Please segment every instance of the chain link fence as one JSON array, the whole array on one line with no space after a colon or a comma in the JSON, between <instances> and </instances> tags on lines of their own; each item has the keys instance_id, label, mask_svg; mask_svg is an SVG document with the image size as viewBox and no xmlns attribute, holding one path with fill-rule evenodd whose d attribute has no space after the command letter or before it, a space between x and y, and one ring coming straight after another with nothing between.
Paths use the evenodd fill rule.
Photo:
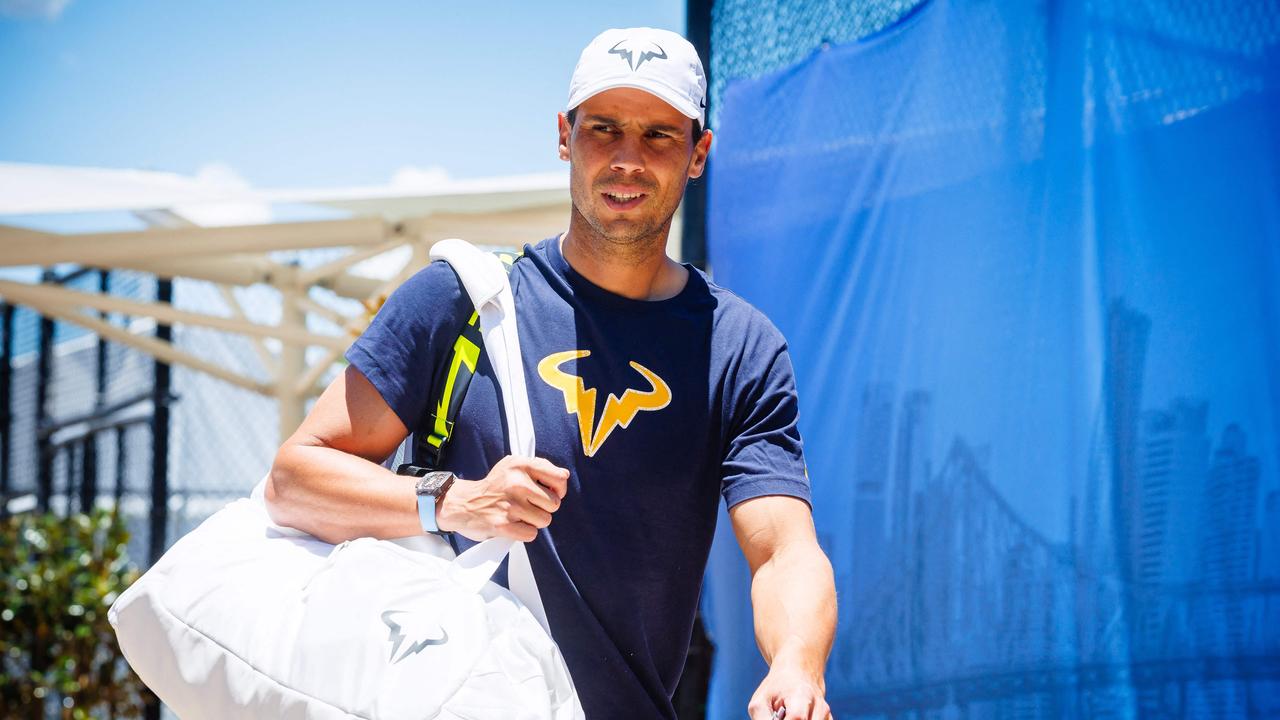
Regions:
<instances>
[{"instance_id":1,"label":"chain link fence","mask_svg":"<svg viewBox=\"0 0 1280 720\"><path fill-rule=\"evenodd\" d=\"M170 486L169 541L176 540L233 499L245 496L267 473L280 442L277 400L192 369L176 365L173 370L173 390L178 402L173 405ZM274 381L279 343L193 326L177 326L173 341L179 350L212 362L227 370L266 384ZM281 292L266 285L230 288L205 281L182 278L174 280L174 306L183 310L226 317L241 316L259 325L274 326L280 322L282 307ZM272 254L273 261L310 269L350 253L349 247ZM310 292L309 299L342 315L352 316L361 310L360 304L318 287ZM339 334L345 331L318 314L307 314L308 329L319 334ZM308 365L324 361L325 350L310 347L306 354ZM341 368L341 361L322 374L319 382L326 385ZM297 378L279 378L283 382L293 382Z\"/></svg>"},{"instance_id":2,"label":"chain link fence","mask_svg":"<svg viewBox=\"0 0 1280 720\"><path fill-rule=\"evenodd\" d=\"M150 562L152 543L150 523L155 479L152 432L153 404L157 365L150 355L122 344L107 341L73 323L43 318L27 307L11 308L10 390L5 433L9 451L3 502L17 511L42 507L64 515L88 507L85 502L119 503L128 517L132 535L129 556L143 568ZM234 498L245 496L267 471L280 442L277 400L182 365L173 365L170 372L164 536L157 547L165 548ZM172 330L174 348L266 385L274 381L280 343L181 324ZM180 277L172 282L172 303L176 309L225 317L240 317L269 327L280 322L282 294L270 286L230 287ZM146 302L156 302L158 283L154 275L125 271L70 270L62 273L46 272L42 279L74 290ZM319 334L348 334L335 320L364 312L361 303L315 287L308 298L333 313L307 313L308 329ZM350 247L272 254L273 261L311 269L350 253ZM155 320L110 313L97 316L140 335L155 335ZM343 361L339 359L318 378L322 387L341 371ZM328 351L310 347L306 354L308 365L325 362ZM409 260L407 251L389 259L392 265Z\"/></svg>"},{"instance_id":3,"label":"chain link fence","mask_svg":"<svg viewBox=\"0 0 1280 720\"><path fill-rule=\"evenodd\" d=\"M1067 49L1089 57L1081 89L1087 96L1084 121L1087 141L1098 128L1117 133L1172 123L1263 88L1266 67L1275 60L1267 54L1280 37L1280 0L1254 0L1250 2L1179 0L1068 3L1039 0L1026 10L1089 24L1088 48ZM781 0L761 3L748 0L720 0L711 4L711 126L717 126L725 88L735 80L755 78L795 65L825 43L840 45L868 39L926 5L925 0ZM1010 72L994 63L1015 43L1020 55L1015 59L1029 69L1018 76L1042 80L1051 37L1011 38L1002 36L998 22L974 25L982 31L944 40L965 47L972 62L960 67L928 69L954 75L956 106L937 107L939 127L966 122L985 113L999 113L1000 107L966 107L963 98L988 95L964 90L1005 82ZM1042 130L1046 87L1038 83L1006 90L1021 99L1016 106L1041 108L1022 120ZM970 10L990 9L993 20L999 15L992 0L972 0ZM1093 77L1092 66L1108 67L1108 75ZM850 118L859 116L858 108L850 108ZM907 82L908 78L889 78L890 82Z\"/></svg>"},{"instance_id":4,"label":"chain link fence","mask_svg":"<svg viewBox=\"0 0 1280 720\"><path fill-rule=\"evenodd\" d=\"M716 128L721 100L726 85L734 80L757 77L789 66L801 60L824 43L841 44L860 40L876 33L893 24L921 4L921 0L855 0L851 2L838 2L834 0L781 0L763 3L752 0L720 0L711 4L710 106L713 113L710 124Z\"/></svg>"},{"instance_id":5,"label":"chain link fence","mask_svg":"<svg viewBox=\"0 0 1280 720\"><path fill-rule=\"evenodd\" d=\"M171 539L176 540L233 499L247 495L255 483L266 474L278 443L276 400L189 368L176 365L173 370L173 386L177 401L173 407L170 494ZM262 357L253 340L246 337L193 326L177 326L173 340L178 349L265 384L272 380L269 359ZM234 310L223 291L213 283L179 278L174 283L174 304L178 309L232 318L241 306L251 320L264 321L263 314L279 317L279 294L268 288L236 289L229 291L238 301Z\"/></svg>"},{"instance_id":6,"label":"chain link fence","mask_svg":"<svg viewBox=\"0 0 1280 720\"><path fill-rule=\"evenodd\" d=\"M155 367L149 355L123 345L107 342L75 324L43 318L29 308L18 306L12 312L10 396L7 411L9 461L6 465L6 509L43 508L64 515L100 504L118 503L127 517L131 533L129 558L145 565L151 540L149 526L152 462L151 422ZM103 292L130 299L154 299L156 283L152 276L128 272L103 273L81 270L63 274L45 273L45 280L82 292ZM118 327L140 330L139 323L152 328L153 323L112 313L99 317Z\"/></svg>"}]
</instances>

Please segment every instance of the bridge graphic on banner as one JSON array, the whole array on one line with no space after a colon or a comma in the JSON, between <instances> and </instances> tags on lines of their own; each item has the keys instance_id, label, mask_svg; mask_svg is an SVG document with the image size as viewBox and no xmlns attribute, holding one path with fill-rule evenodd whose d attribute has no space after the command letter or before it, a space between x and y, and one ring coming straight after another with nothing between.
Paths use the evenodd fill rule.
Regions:
<instances>
[{"instance_id":1,"label":"bridge graphic on banner","mask_svg":"<svg viewBox=\"0 0 1280 720\"><path fill-rule=\"evenodd\" d=\"M936 472L927 457L931 394L915 390L897 400L886 385L869 385L864 395L855 473L852 596L842 597L840 628L830 668L830 684L843 690L830 699L838 716L1003 718L1124 717L1216 718L1269 716L1280 708L1262 707L1280 684L1280 492L1263 486L1258 459L1249 455L1245 431L1232 422L1214 448L1206 431L1207 401L1182 398L1167 408L1139 411L1149 319L1116 300L1109 311L1105 409L1098 423L1089 476L1069 509L1071 538L1053 543L1018 515L991 481L986 450L956 436ZM897 404L896 439L890 436Z\"/></svg>"}]
</instances>

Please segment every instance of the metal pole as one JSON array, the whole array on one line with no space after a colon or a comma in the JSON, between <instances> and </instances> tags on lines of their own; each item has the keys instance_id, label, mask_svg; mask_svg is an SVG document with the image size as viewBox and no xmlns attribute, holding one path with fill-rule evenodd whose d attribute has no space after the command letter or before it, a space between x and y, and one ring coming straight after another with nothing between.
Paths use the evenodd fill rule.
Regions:
<instances>
[{"instance_id":1,"label":"metal pole","mask_svg":"<svg viewBox=\"0 0 1280 720\"><path fill-rule=\"evenodd\" d=\"M84 513L83 480L83 464L85 447L84 436L66 445L59 446L59 453L66 458L63 493L65 500L65 512L69 516L77 509Z\"/></svg>"},{"instance_id":2,"label":"metal pole","mask_svg":"<svg viewBox=\"0 0 1280 720\"><path fill-rule=\"evenodd\" d=\"M114 506L117 512L121 512L122 499L126 489L127 471L127 454L126 435L127 427L121 426L116 429L116 481L114 491Z\"/></svg>"},{"instance_id":3,"label":"metal pole","mask_svg":"<svg viewBox=\"0 0 1280 720\"><path fill-rule=\"evenodd\" d=\"M48 401L48 390L52 373L53 338L55 328L54 321L46 316L41 316L37 363L35 425L38 433L49 421L47 409ZM51 449L50 435L38 434L37 441L37 508L42 512L49 512L52 493L52 466L54 458ZM42 274L42 282L53 282L56 278L52 270L45 270Z\"/></svg>"},{"instance_id":4,"label":"metal pole","mask_svg":"<svg viewBox=\"0 0 1280 720\"><path fill-rule=\"evenodd\" d=\"M170 366L156 359L154 367L155 377L153 389L152 446L152 482L149 545L149 565L154 565L163 553L166 546L169 490L168 479L170 372ZM158 303L171 303L173 298L172 278L157 278L157 291L156 298ZM152 699L145 705L143 717L147 720L161 720L161 706L158 700ZM172 342L172 326L157 324L155 338L166 343ZM122 428L119 436L120 459L124 457L124 429ZM123 475L118 482L117 493L122 493ZM119 469L124 470L123 459Z\"/></svg>"},{"instance_id":5,"label":"metal pole","mask_svg":"<svg viewBox=\"0 0 1280 720\"><path fill-rule=\"evenodd\" d=\"M684 672L677 686L673 700L679 720L701 720L705 717L714 647L705 632L699 611L695 621ZM704 270L708 267L706 235L707 203L710 174L710 158L701 178L688 183L683 200L681 250L681 260ZM695 48L703 62L707 80L706 115L709 125L711 118L711 37L713 0L686 0L686 37Z\"/></svg>"},{"instance_id":6,"label":"metal pole","mask_svg":"<svg viewBox=\"0 0 1280 720\"><path fill-rule=\"evenodd\" d=\"M681 252L681 260L705 270L707 266L706 221L707 217L707 203L710 173L710 159L702 177L689 183L683 198ZM709 124L712 111L710 90L712 81L711 44L712 12L713 0L686 0L686 37L695 48L703 61L708 87L706 102L706 115Z\"/></svg>"},{"instance_id":7,"label":"metal pole","mask_svg":"<svg viewBox=\"0 0 1280 720\"><path fill-rule=\"evenodd\" d=\"M80 504L82 512L90 512L95 505L98 492L98 457L97 448L98 434L91 431L85 439L82 457L82 475ZM96 370L94 407L95 413L104 407L106 396L107 374L107 345L101 335L96 335ZM108 293L108 273L104 270L99 270L99 292L104 295ZM98 316L105 321L107 316L106 312L100 312Z\"/></svg>"},{"instance_id":8,"label":"metal pole","mask_svg":"<svg viewBox=\"0 0 1280 720\"><path fill-rule=\"evenodd\" d=\"M295 387L297 380L306 374L305 348L298 343L285 341L281 346L279 370L276 381L276 393L278 404L279 431L278 443L283 443L300 425L305 415L305 396ZM298 296L305 293L305 289L281 288L281 304L282 310L280 326L288 328L306 328L306 315L297 301Z\"/></svg>"},{"instance_id":9,"label":"metal pole","mask_svg":"<svg viewBox=\"0 0 1280 720\"><path fill-rule=\"evenodd\" d=\"M97 479L97 433L90 433L80 441L81 449L80 453L81 465L80 494L79 501L81 512L88 513L92 511L96 502L98 486Z\"/></svg>"},{"instance_id":10,"label":"metal pole","mask_svg":"<svg viewBox=\"0 0 1280 720\"><path fill-rule=\"evenodd\" d=\"M12 368L14 321L15 307L7 303L0 303L0 379L0 519L6 518L9 497L12 425Z\"/></svg>"},{"instance_id":11,"label":"metal pole","mask_svg":"<svg viewBox=\"0 0 1280 720\"><path fill-rule=\"evenodd\" d=\"M152 434L152 483L149 537L149 564L156 563L166 548L167 511L169 496L168 480L169 422L169 404L171 380L170 366L157 360L154 367ZM166 304L171 303L173 296L172 278L157 278L156 302ZM172 342L172 326L157 324L155 338L166 343Z\"/></svg>"}]
</instances>

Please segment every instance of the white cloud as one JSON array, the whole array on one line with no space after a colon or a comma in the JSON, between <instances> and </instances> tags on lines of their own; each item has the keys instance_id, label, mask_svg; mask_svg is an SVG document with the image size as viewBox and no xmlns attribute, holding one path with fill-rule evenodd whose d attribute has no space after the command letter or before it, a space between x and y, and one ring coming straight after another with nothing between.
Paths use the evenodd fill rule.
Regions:
<instances>
[{"instance_id":1,"label":"white cloud","mask_svg":"<svg viewBox=\"0 0 1280 720\"><path fill-rule=\"evenodd\" d=\"M175 212L194 223L203 226L225 226L270 223L273 217L270 205L264 202L250 201L233 201L193 204L174 208ZM220 161L201 165L194 178L196 184L209 190L211 195L227 194L232 195L252 190L251 185L230 166Z\"/></svg>"},{"instance_id":2,"label":"white cloud","mask_svg":"<svg viewBox=\"0 0 1280 720\"><path fill-rule=\"evenodd\" d=\"M72 0L0 0L0 15L21 18L43 18L50 21L57 20Z\"/></svg>"},{"instance_id":3,"label":"white cloud","mask_svg":"<svg viewBox=\"0 0 1280 720\"><path fill-rule=\"evenodd\" d=\"M450 179L448 171L440 166L431 166L424 168L405 166L395 172L390 182L391 187L408 191L417 191L433 189L447 183Z\"/></svg>"},{"instance_id":4,"label":"white cloud","mask_svg":"<svg viewBox=\"0 0 1280 720\"><path fill-rule=\"evenodd\" d=\"M200 184L214 189L225 190L244 190L250 188L250 184L231 166L222 162L213 162L202 165L197 171L194 179Z\"/></svg>"}]
</instances>

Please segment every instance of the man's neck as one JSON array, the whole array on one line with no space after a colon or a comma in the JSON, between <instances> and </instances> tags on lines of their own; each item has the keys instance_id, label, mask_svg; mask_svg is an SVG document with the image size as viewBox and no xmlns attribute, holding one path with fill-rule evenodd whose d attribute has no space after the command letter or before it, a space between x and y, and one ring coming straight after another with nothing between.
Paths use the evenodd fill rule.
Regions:
<instances>
[{"instance_id":1,"label":"man's neck","mask_svg":"<svg viewBox=\"0 0 1280 720\"><path fill-rule=\"evenodd\" d=\"M634 300L652 301L668 299L680 293L688 279L688 269L667 257L665 248L669 227L669 222L659 235L650 240L629 244L626 252L621 252L602 238L598 237L586 222L575 216L571 221L569 231L560 238L562 256L576 272L595 285L612 293Z\"/></svg>"}]
</instances>

